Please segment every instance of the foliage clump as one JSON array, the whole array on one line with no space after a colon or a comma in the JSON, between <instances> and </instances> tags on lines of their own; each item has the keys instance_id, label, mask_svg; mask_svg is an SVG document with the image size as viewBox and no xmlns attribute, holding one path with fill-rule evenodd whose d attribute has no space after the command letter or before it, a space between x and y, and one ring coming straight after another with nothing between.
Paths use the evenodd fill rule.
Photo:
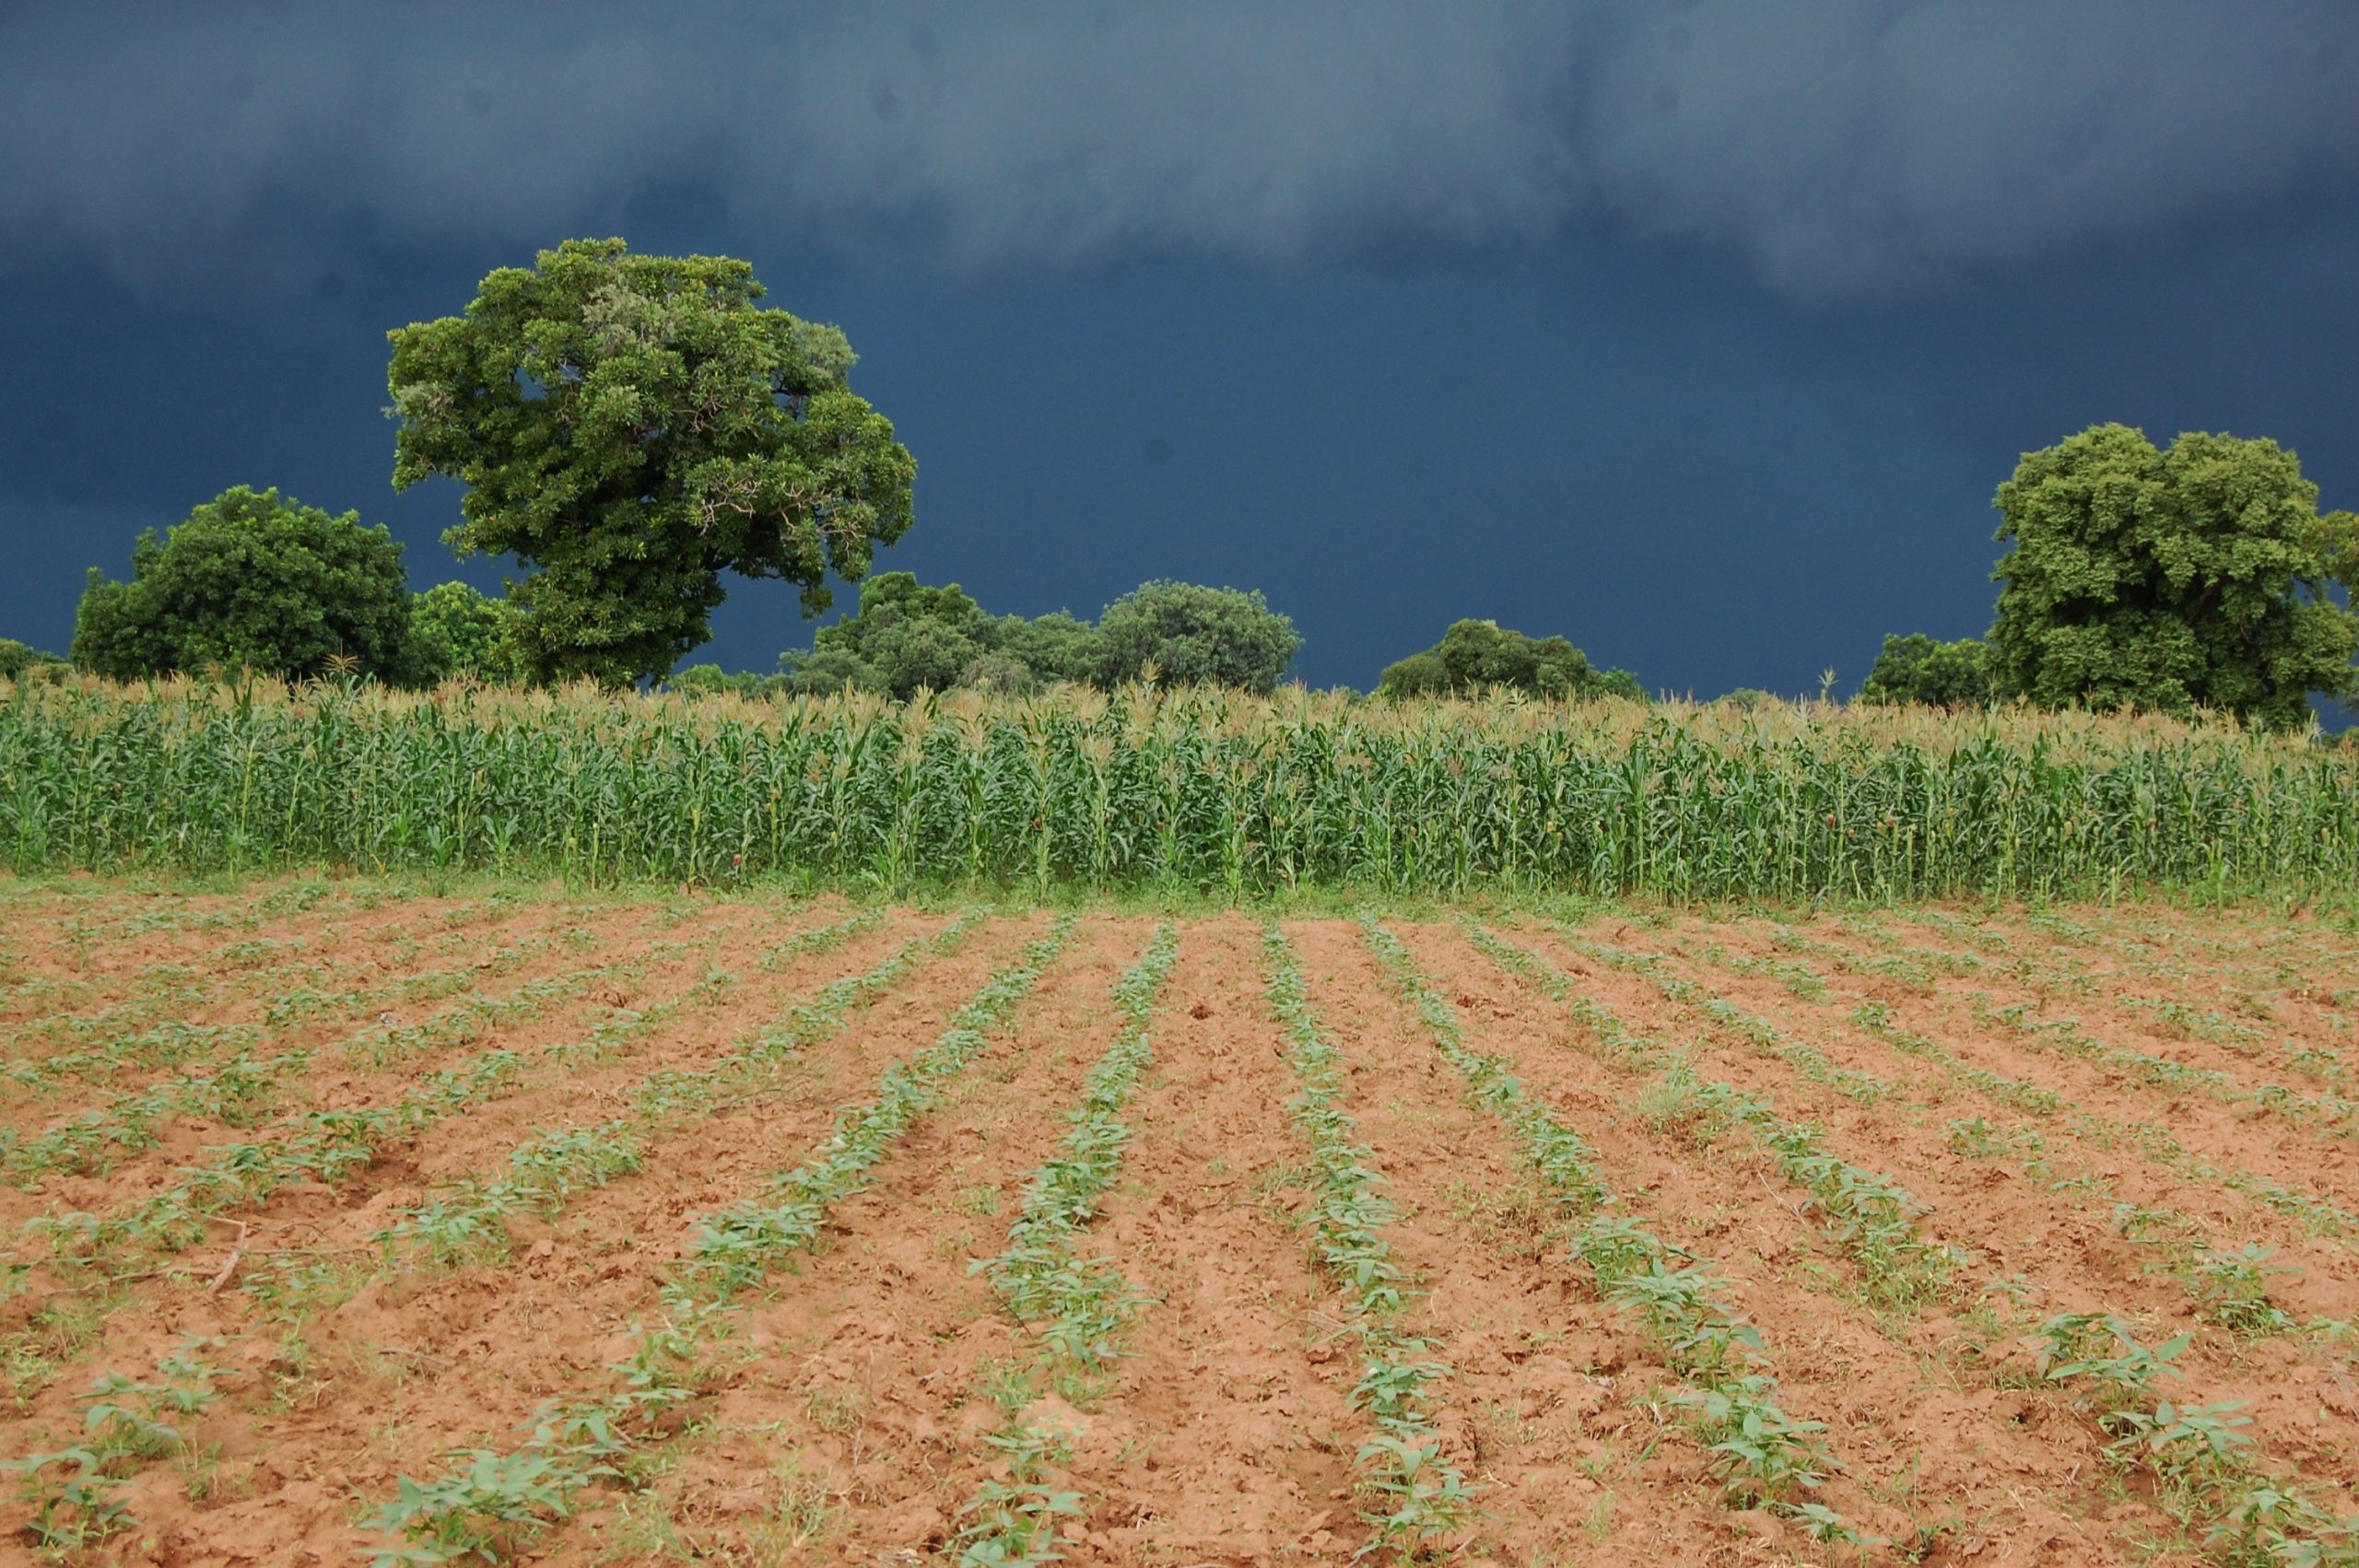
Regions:
<instances>
[{"instance_id":1,"label":"foliage clump","mask_svg":"<svg viewBox=\"0 0 2359 1568\"><path fill-rule=\"evenodd\" d=\"M522 677L518 612L507 600L488 598L467 583L453 581L440 584L415 596L412 614L413 667L422 684L437 684L449 679L468 679L493 685L517 685Z\"/></svg>"},{"instance_id":2,"label":"foliage clump","mask_svg":"<svg viewBox=\"0 0 2359 1568\"><path fill-rule=\"evenodd\" d=\"M1226 685L1265 695L1273 689L1302 642L1289 617L1271 609L1261 593L1160 580L1148 582L1110 604L1096 626L1062 611L1034 618L991 615L957 585L922 586L910 572L880 572L863 584L857 614L818 630L811 651L783 654L773 683L712 673L674 685L759 694L775 688L813 696L861 690L906 699L919 691L966 687L1026 695L1057 684L1117 685L1153 675L1175 684Z\"/></svg>"},{"instance_id":3,"label":"foliage clump","mask_svg":"<svg viewBox=\"0 0 2359 1568\"><path fill-rule=\"evenodd\" d=\"M2359 617L2328 594L2359 574L2359 515L2317 512L2318 487L2303 477L2297 457L2271 440L2189 432L2160 451L2139 429L2109 423L2025 457L1995 497L2003 521L1996 537L2013 545L1993 575L2002 584L1989 640L1992 673L2001 688L2046 708L2074 706L2186 713L2203 707L2274 729L2307 723L2311 692L2344 697L2359 689Z\"/></svg>"},{"instance_id":4,"label":"foliage clump","mask_svg":"<svg viewBox=\"0 0 2359 1568\"><path fill-rule=\"evenodd\" d=\"M28 675L66 669L66 661L60 656L41 650L13 638L0 638L0 677L12 681L23 681Z\"/></svg>"},{"instance_id":5,"label":"foliage clump","mask_svg":"<svg viewBox=\"0 0 2359 1568\"><path fill-rule=\"evenodd\" d=\"M1986 708L1998 699L1998 688L1991 673L1989 647L1978 638L1940 641L1919 632L1905 636L1888 635L1860 692L1859 701L1869 704L1913 704L1949 708Z\"/></svg>"},{"instance_id":6,"label":"foliage clump","mask_svg":"<svg viewBox=\"0 0 2359 1568\"><path fill-rule=\"evenodd\" d=\"M336 671L399 682L409 677L411 603L399 544L383 526L363 526L356 511L335 516L277 493L239 486L199 507L160 539L151 528L135 542L131 579L112 581L93 567L78 611L70 658L81 670L123 680L222 667L291 678L317 677Z\"/></svg>"},{"instance_id":7,"label":"foliage clump","mask_svg":"<svg viewBox=\"0 0 2359 1568\"><path fill-rule=\"evenodd\" d=\"M1095 643L1089 625L1062 611L1032 621L1019 615L992 616L958 585L922 586L911 572L880 572L863 583L857 614L818 630L812 650L781 655L779 685L794 693L821 695L848 690L883 693L905 699L921 689L939 691L966 686L1022 694L1052 684L1086 680Z\"/></svg>"},{"instance_id":8,"label":"foliage clump","mask_svg":"<svg viewBox=\"0 0 2359 1568\"><path fill-rule=\"evenodd\" d=\"M1586 698L1613 696L1643 700L1644 694L1636 676L1625 669L1596 669L1582 651L1560 635L1536 638L1491 620L1461 619L1451 625L1437 646L1388 666L1381 673L1379 695L1392 697L1461 696L1486 689L1523 691L1554 699Z\"/></svg>"}]
</instances>

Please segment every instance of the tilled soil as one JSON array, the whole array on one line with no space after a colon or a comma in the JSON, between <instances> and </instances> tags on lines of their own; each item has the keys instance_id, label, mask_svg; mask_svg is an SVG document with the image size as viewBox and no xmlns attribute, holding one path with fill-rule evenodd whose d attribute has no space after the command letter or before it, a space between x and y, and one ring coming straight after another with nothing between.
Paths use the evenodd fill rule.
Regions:
<instances>
[{"instance_id":1,"label":"tilled soil","mask_svg":"<svg viewBox=\"0 0 2359 1568\"><path fill-rule=\"evenodd\" d=\"M1245 915L1185 919L1146 1024L1147 1059L1111 1125L1110 1175L1066 1232L1074 1265L1117 1280L1125 1304L1103 1365L1060 1358L1054 1322L1017 1320L986 1274L1122 1026L1116 989L1153 948L1153 917L1086 914L1028 985L1004 980L1050 917L892 909L787 953L780 945L857 915L849 904L689 897L642 906L307 891L117 898L84 883L8 890L11 912L68 936L16 940L0 979L0 1055L31 1063L117 1025L251 1025L250 1054L304 1053L265 1115L242 1126L165 1114L144 1142L0 1186L0 1461L54 1456L0 1512L0 1562L65 1548L89 1560L183 1564L348 1562L397 1545L526 1561L910 1563L992 1550L994 1500L1032 1498L1056 1527L1032 1546L1079 1564L1315 1563L1399 1554L1379 1523L1357 1287L1317 1257L1303 1223L1320 1177L1297 1119L1297 1049L1267 994L1269 927ZM1616 1215L1659 1237L1758 1339L1743 1365L1816 1436L1817 1484L1760 1491L1703 1427L1694 1364L1599 1283L1574 1244L1590 1222L1529 1164L1517 1133L1464 1078L1357 921L1282 920L1317 1026L1337 1053L1355 1157L1387 1201L1376 1227L1409 1289L1390 1329L1421 1348L1433 1462L1463 1482L1470 1504L1420 1543L1459 1563L2228 1562L2228 1508L2264 1482L2345 1513L2359 1480L2359 1257L2357 1128L2163 1087L2002 1021L2071 1014L2093 1039L2262 1088L2281 1057L2316 1070L2289 1086L2327 1105L2359 966L2333 932L2306 932L2296 986L2250 910L1975 911L1978 945L1949 918L1610 916L1585 923L1383 919L1461 1043L1576 1140ZM846 1127L941 1054L956 1017L1011 982L1014 999L825 1202L816 1237L781 1246L757 1283L693 1305L696 1249L717 1219L831 1159ZM337 1165L158 1237L112 1224L247 1144L264 1151L333 1112L380 1113L487 1059L513 1052L507 1075ZM2105 1317L2166 1361L2149 1397L2212 1411L2230 1437L2203 1465L2150 1463L2082 1379L2044 1375L2042 1328L2062 1313ZM1807 1127L1837 1164L1907 1190L1909 1234L1950 1261L1897 1296L1764 1129ZM554 1134L631 1127L639 1160L514 1205L476 1250L439 1256L398 1226L433 1202L495 1195ZM0 1104L14 1146L211 1067L205 1059L84 1071ZM610 964L616 976L377 1061L367 1035ZM292 987L355 996L505 951L470 988L273 1019ZM671 1402L637 1414L620 1364L683 1322L695 1328ZM2258 1252L2260 1318L2226 1310L2201 1263ZM594 1405L617 1414L611 1442L535 1446L534 1422ZM405 1539L370 1515L427 1484L457 1502ZM1760 1108L1749 1125L1694 1114L1691 1084L1723 1083ZM780 1049L773 1025L835 986L835 1022ZM659 1108L730 1062L729 1090L685 1114ZM889 982L846 1000L844 982L899 964ZM1530 956L1512 968L1474 940L1485 932Z\"/></svg>"}]
</instances>

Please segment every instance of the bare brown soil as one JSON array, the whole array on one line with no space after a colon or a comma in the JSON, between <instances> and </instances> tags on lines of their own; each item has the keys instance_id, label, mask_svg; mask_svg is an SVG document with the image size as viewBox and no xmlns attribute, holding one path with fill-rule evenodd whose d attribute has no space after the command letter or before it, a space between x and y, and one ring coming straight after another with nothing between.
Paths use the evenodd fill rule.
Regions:
<instances>
[{"instance_id":1,"label":"bare brown soil","mask_svg":"<svg viewBox=\"0 0 2359 1568\"><path fill-rule=\"evenodd\" d=\"M1615 1053L1579 1012L1445 922L1386 921L1461 1034L1584 1144L1620 1212L1712 1270L1717 1297L1755 1328L1782 1408L1824 1428L1829 1479L1811 1494L1862 1539L1826 1541L1795 1513L1741 1505L1683 1411L1680 1364L1573 1255L1571 1217L1461 1076L1354 921L1285 920L1314 1013L1342 1059L1352 1136L1395 1211L1381 1232L1413 1287L1398 1323L1441 1368L1428 1389L1441 1456L1474 1491L1472 1516L1426 1548L1463 1564L1884 1562L2139 1564L2224 1561L2201 1490L2173 1491L2118 1448L2071 1389L2038 1375L2036 1330L2056 1313L2112 1313L2144 1345L2187 1338L2162 1393L2181 1403L2238 1402L2241 1469L2347 1511L2359 1480L2359 1235L2271 1208L2252 1183L2359 1211L2359 1145L2334 1127L2164 1088L2001 1023L1995 1009L2073 1017L2105 1044L2314 1095L2341 1093L2330 1075L2283 1079L2265 1054L2343 1047L2359 967L2339 933L2306 928L2296 985L2252 911L2070 910L2079 941L2017 914L1980 917L2004 950L1932 920L1670 917L1493 923L1655 1054ZM1050 923L1044 914L996 914L694 1116L643 1114L651 1090L736 1059L792 1006L944 930L948 914L909 909L765 968L777 943L853 914L842 902L495 903L416 895L281 912L271 889L179 898L78 883L6 890L18 935L0 979L0 1057L37 1063L67 1047L44 1022L136 1005L176 965L205 981L156 1017L255 1029L253 1054L308 1053L256 1122L166 1116L152 1144L0 1186L0 1462L61 1453L88 1440L94 1382L163 1383L195 1363L211 1396L149 1452L104 1455L97 1492L123 1513L53 1556L176 1565L356 1562L395 1540L363 1519L466 1453L519 1454L536 1409L611 1396L707 1221L808 1161ZM1094 914L826 1219L820 1239L728 1301L685 1406L632 1433L629 1457L553 1511L487 1531L504 1561L894 1564L957 1561L980 1494L1014 1477L992 1438L1017 1423L1055 1437L1043 1484L1073 1499L1054 1548L1076 1565L1338 1562L1374 1543L1350 1293L1307 1245L1312 1151L1289 1109L1301 1089L1251 918L1189 919L1155 1006L1120 1166L1072 1245L1123 1279L1141 1302L1102 1375L1060 1375L973 1263L994 1255L1121 1026L1114 989L1155 938L1150 918ZM359 1162L204 1217L192 1237L112 1239L75 1265L42 1227L128 1216L240 1142L269 1150L333 1111L381 1112L502 1051L518 1062L496 1085L380 1139ZM1917 1235L1957 1258L1937 1287L1895 1301L1756 1132L1683 1110L1672 1062L1818 1134L1825 1153L1909 1192ZM388 1230L432 1201L483 1190L539 1139L642 1116L640 1164L511 1215L500 1248L445 1260ZM0 1101L0 1125L20 1142L209 1066L203 1060L96 1072ZM599 965L615 977L381 1062L354 1041ZM63 1460L0 1499L0 1562L33 1560L91 1516L58 1493ZM476 982L445 994L271 1022L272 1004L297 985L358 994L507 951ZM2269 1246L2268 1331L2226 1322L2189 1260ZM1640 956L1722 1004L1716 1014L1582 946ZM595 1053L569 1048L653 1007L663 1021ZM1864 1007L1934 1049L1907 1052L1860 1022ZM2121 1131L2162 1129L2181 1155Z\"/></svg>"}]
</instances>

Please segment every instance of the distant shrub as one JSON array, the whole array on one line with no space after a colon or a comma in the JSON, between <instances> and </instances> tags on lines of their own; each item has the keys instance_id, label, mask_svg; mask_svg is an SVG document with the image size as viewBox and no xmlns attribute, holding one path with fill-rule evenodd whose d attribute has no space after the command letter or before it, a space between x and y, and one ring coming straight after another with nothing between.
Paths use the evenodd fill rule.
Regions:
<instances>
[{"instance_id":1,"label":"distant shrub","mask_svg":"<svg viewBox=\"0 0 2359 1568\"><path fill-rule=\"evenodd\" d=\"M1450 625L1438 645L1390 665L1381 673L1378 693L1390 697L1461 695L1486 689L1520 690L1558 699L1615 696L1642 700L1645 695L1636 676L1625 669L1598 670L1579 649L1559 635L1535 638L1491 620L1463 619Z\"/></svg>"},{"instance_id":2,"label":"distant shrub","mask_svg":"<svg viewBox=\"0 0 2359 1568\"><path fill-rule=\"evenodd\" d=\"M1887 635L1858 697L1866 704L1914 703L1942 708L1987 707L1999 696L1986 643L1971 638L1942 642L1919 633L1906 636Z\"/></svg>"}]
</instances>

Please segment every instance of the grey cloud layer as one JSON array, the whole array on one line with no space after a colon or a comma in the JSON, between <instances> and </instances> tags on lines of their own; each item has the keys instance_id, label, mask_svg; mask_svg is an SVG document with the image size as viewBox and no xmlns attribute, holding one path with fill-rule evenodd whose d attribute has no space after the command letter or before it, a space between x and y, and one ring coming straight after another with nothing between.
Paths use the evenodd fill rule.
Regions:
<instances>
[{"instance_id":1,"label":"grey cloud layer","mask_svg":"<svg viewBox=\"0 0 2359 1568\"><path fill-rule=\"evenodd\" d=\"M1887 0L1882 4L1704 0L1691 4L1183 4L827 7L780 6L472 7L381 3L370 6L64 7L0 26L0 234L97 246L130 277L167 277L192 264L277 264L302 236L257 231L257 215L307 214L411 243L487 239L529 245L597 227L637 193L691 185L747 228L958 271L1069 266L1179 253L1285 267L1403 241L1475 248L1529 245L1590 225L1733 250L1778 286L1805 295L1883 290L2259 213L2288 200L2359 193L2359 11L2343 0Z\"/></svg>"}]
</instances>

